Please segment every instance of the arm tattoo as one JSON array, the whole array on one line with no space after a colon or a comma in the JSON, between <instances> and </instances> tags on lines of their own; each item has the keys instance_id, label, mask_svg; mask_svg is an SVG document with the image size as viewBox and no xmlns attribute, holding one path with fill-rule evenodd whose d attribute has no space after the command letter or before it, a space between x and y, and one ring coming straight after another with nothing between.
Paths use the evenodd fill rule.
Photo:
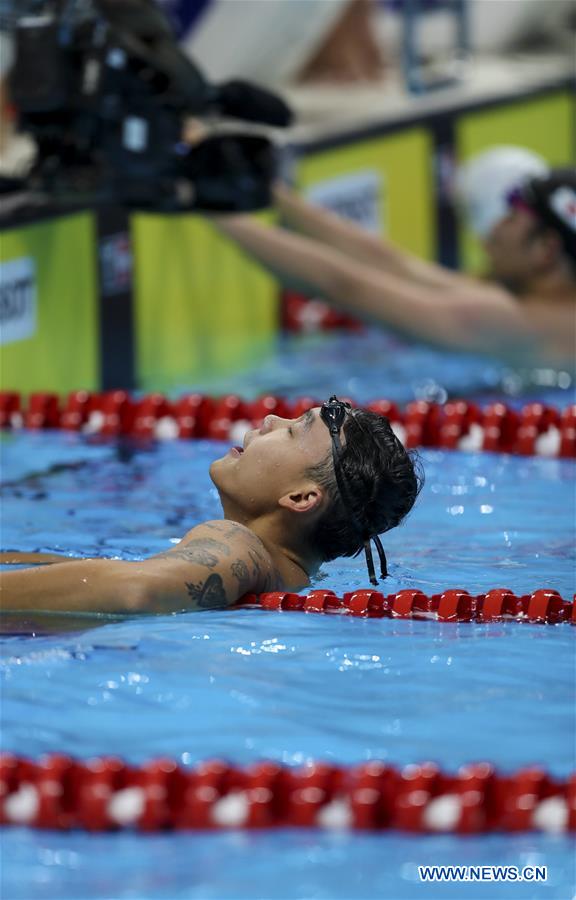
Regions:
<instances>
[{"instance_id":1,"label":"arm tattoo","mask_svg":"<svg viewBox=\"0 0 576 900\"><path fill-rule=\"evenodd\" d=\"M248 551L252 564L252 576L255 581L262 585L261 590L265 592L278 589L280 580L277 572L258 550L250 550Z\"/></svg>"},{"instance_id":2,"label":"arm tattoo","mask_svg":"<svg viewBox=\"0 0 576 900\"><path fill-rule=\"evenodd\" d=\"M229 520L223 520L215 522L207 522L203 524L204 528L214 531L227 536L235 535L239 533L245 534L248 529L244 526Z\"/></svg>"},{"instance_id":3,"label":"arm tattoo","mask_svg":"<svg viewBox=\"0 0 576 900\"><path fill-rule=\"evenodd\" d=\"M248 552L250 559L252 563L252 575L254 579L259 579L261 575L261 567L260 562L261 562L259 554L253 550L249 550Z\"/></svg>"},{"instance_id":4,"label":"arm tattoo","mask_svg":"<svg viewBox=\"0 0 576 900\"><path fill-rule=\"evenodd\" d=\"M228 603L224 587L221 576L215 573L211 573L208 577L205 582L199 582L196 584L189 582L185 582L188 595L199 608L219 608L226 607Z\"/></svg>"},{"instance_id":5,"label":"arm tattoo","mask_svg":"<svg viewBox=\"0 0 576 900\"><path fill-rule=\"evenodd\" d=\"M203 565L209 568L214 568L218 562L218 553L226 555L230 555L230 547L225 543L209 538L191 540L183 546L178 545L172 549L157 554L155 558L164 558L172 559L177 558L189 562Z\"/></svg>"},{"instance_id":6,"label":"arm tattoo","mask_svg":"<svg viewBox=\"0 0 576 900\"><path fill-rule=\"evenodd\" d=\"M198 548L191 548L187 546L180 549L176 548L174 550L168 551L158 554L156 558L181 559L185 561L205 566L212 569L217 563L218 559L215 555Z\"/></svg>"},{"instance_id":7,"label":"arm tattoo","mask_svg":"<svg viewBox=\"0 0 576 900\"><path fill-rule=\"evenodd\" d=\"M232 564L231 569L233 576L237 579L239 586L239 591L241 595L249 590L252 584L247 566L243 559L238 559Z\"/></svg>"}]
</instances>

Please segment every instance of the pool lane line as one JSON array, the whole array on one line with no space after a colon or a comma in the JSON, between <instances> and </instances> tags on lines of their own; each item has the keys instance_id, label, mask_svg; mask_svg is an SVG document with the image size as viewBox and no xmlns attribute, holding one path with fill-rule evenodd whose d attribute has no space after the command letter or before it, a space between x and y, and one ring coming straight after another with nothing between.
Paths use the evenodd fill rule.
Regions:
<instances>
[{"instance_id":1,"label":"pool lane line","mask_svg":"<svg viewBox=\"0 0 576 900\"><path fill-rule=\"evenodd\" d=\"M347 767L316 761L297 769L266 760L240 768L218 759L185 768L172 759L155 759L136 767L112 756L81 761L64 754L52 754L36 761L6 753L0 757L0 824L50 829L82 829L93 832L130 828L139 831L289 828L374 831L398 830L413 833L449 833L457 835L536 831L558 834L576 831L576 773L557 779L541 767L526 767L505 775L487 762L464 765L455 774L445 773L433 761L399 767L378 760Z\"/></svg>"},{"instance_id":2,"label":"pool lane line","mask_svg":"<svg viewBox=\"0 0 576 900\"><path fill-rule=\"evenodd\" d=\"M175 400L158 393L135 397L124 389L97 394L77 390L64 398L48 393L34 393L25 402L17 392L0 392L0 428L59 429L116 438L123 435L142 440L159 440L204 438L237 442L249 428L258 427L266 415L296 418L321 402L308 396L291 401L270 394L248 401L234 394L216 398L198 393L186 394ZM518 411L499 401L482 408L468 399L450 400L443 404L415 400L402 409L388 399L372 401L363 408L387 417L397 436L407 448L424 447L469 451L482 451L562 458L576 458L576 403L561 409L539 403L529 403Z\"/></svg>"},{"instance_id":3,"label":"pool lane line","mask_svg":"<svg viewBox=\"0 0 576 900\"><path fill-rule=\"evenodd\" d=\"M576 600L564 600L556 590L542 588L520 596L504 588L497 588L476 596L463 589L448 589L429 596L416 589L405 589L389 595L370 589L345 592L341 598L329 590L313 590L304 595L290 592L274 592L259 594L248 594L239 600L239 605L275 611L339 615L367 618L415 619L443 622L462 622L485 623L499 621L533 624L545 624L576 623Z\"/></svg>"}]
</instances>

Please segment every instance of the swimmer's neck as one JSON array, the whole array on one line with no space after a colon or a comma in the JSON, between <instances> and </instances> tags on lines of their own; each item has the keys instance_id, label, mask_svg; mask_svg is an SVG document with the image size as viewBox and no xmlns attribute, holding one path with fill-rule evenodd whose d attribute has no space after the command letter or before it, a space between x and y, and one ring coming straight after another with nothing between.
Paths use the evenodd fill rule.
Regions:
<instances>
[{"instance_id":1,"label":"swimmer's neck","mask_svg":"<svg viewBox=\"0 0 576 900\"><path fill-rule=\"evenodd\" d=\"M321 561L303 546L299 546L294 539L290 540L280 522L273 515L256 519L251 519L236 509L232 509L224 500L223 504L224 514L224 520L240 524L252 531L260 540L268 553L284 587L288 589L295 590L309 586L311 577L315 575L320 567Z\"/></svg>"},{"instance_id":2,"label":"swimmer's neck","mask_svg":"<svg viewBox=\"0 0 576 900\"><path fill-rule=\"evenodd\" d=\"M507 282L501 279L500 283L512 293L524 304L536 304L544 302L560 306L571 304L572 306L576 301L576 281L571 273L565 267L558 267L552 271L521 282Z\"/></svg>"}]
</instances>

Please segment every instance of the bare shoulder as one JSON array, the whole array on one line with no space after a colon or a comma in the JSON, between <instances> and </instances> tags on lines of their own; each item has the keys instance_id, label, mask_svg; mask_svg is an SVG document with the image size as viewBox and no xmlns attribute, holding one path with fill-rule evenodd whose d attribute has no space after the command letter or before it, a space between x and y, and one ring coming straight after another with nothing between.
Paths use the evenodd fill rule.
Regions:
<instances>
[{"instance_id":1,"label":"bare shoulder","mask_svg":"<svg viewBox=\"0 0 576 900\"><path fill-rule=\"evenodd\" d=\"M252 550L260 552L265 556L269 554L260 538L246 526L236 522L222 519L208 521L196 526L188 532L177 546L187 545L194 541L201 541L207 546L211 546L225 553L227 549L231 552L246 550Z\"/></svg>"},{"instance_id":2,"label":"bare shoulder","mask_svg":"<svg viewBox=\"0 0 576 900\"><path fill-rule=\"evenodd\" d=\"M576 338L576 298L557 301L537 296L525 296L520 299L503 286L495 284L489 284L476 291L470 291L466 298L467 302L460 304L458 320L466 340L485 342L492 351L516 364L531 365L550 365L574 369L574 349Z\"/></svg>"},{"instance_id":3,"label":"bare shoulder","mask_svg":"<svg viewBox=\"0 0 576 900\"><path fill-rule=\"evenodd\" d=\"M231 581L236 587L239 596L248 592L258 592L274 590L281 586L279 576L269 553L260 538L244 525L227 520L213 520L194 527L173 548L157 555L152 559L164 559L200 566Z\"/></svg>"},{"instance_id":4,"label":"bare shoulder","mask_svg":"<svg viewBox=\"0 0 576 900\"><path fill-rule=\"evenodd\" d=\"M438 310L444 309L450 313L450 320L457 338L456 344L460 349L483 350L485 345L498 354L511 345L531 346L534 338L532 328L526 316L525 309L515 296L505 287L496 283L470 280L469 284L462 290L455 288L446 291L438 301Z\"/></svg>"},{"instance_id":5,"label":"bare shoulder","mask_svg":"<svg viewBox=\"0 0 576 900\"><path fill-rule=\"evenodd\" d=\"M252 531L242 524L228 520L216 520L207 522L193 530L194 534L201 529L207 540L219 540L231 548L231 573L238 583L241 592L255 591L268 591L280 589L281 581L279 574L268 551L260 538Z\"/></svg>"},{"instance_id":6,"label":"bare shoulder","mask_svg":"<svg viewBox=\"0 0 576 900\"><path fill-rule=\"evenodd\" d=\"M518 298L505 286L497 282L468 275L458 274L459 281L451 286L444 295L448 302L456 301L463 304L469 304L475 308L496 308L515 310L520 308Z\"/></svg>"},{"instance_id":7,"label":"bare shoulder","mask_svg":"<svg viewBox=\"0 0 576 900\"><path fill-rule=\"evenodd\" d=\"M527 316L541 328L553 333L564 333L567 328L572 334L576 327L576 291L573 301L552 302L540 297L529 298L526 306Z\"/></svg>"}]
</instances>

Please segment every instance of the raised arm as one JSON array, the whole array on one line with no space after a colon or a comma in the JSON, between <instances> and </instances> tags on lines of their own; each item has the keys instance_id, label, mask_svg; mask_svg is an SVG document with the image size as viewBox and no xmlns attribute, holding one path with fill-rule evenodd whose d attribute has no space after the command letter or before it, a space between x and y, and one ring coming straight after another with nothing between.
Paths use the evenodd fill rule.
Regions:
<instances>
[{"instance_id":1,"label":"raised arm","mask_svg":"<svg viewBox=\"0 0 576 900\"><path fill-rule=\"evenodd\" d=\"M370 234L354 223L341 217L330 211L310 203L280 182L274 186L274 198L283 220L295 230L331 247L357 261L378 268L420 284L433 287L451 287L470 281L468 277L417 257L403 250L384 238Z\"/></svg>"},{"instance_id":2,"label":"raised arm","mask_svg":"<svg viewBox=\"0 0 576 900\"><path fill-rule=\"evenodd\" d=\"M269 590L277 586L277 576L269 556L260 540L243 526L223 521L214 521L195 527L172 549L141 562L95 559L76 561L0 574L0 607L5 610L50 610L78 612L141 613L164 613L197 609L220 608L234 604L245 593Z\"/></svg>"},{"instance_id":3,"label":"raised arm","mask_svg":"<svg viewBox=\"0 0 576 900\"><path fill-rule=\"evenodd\" d=\"M520 309L507 292L495 286L464 280L455 288L434 288L354 260L347 255L314 240L276 228L265 227L246 216L218 217L217 222L222 231L284 283L298 283L307 294L320 296L342 308L413 338L453 349L474 351L498 355L512 351L531 352L535 344L535 337Z\"/></svg>"}]
</instances>

